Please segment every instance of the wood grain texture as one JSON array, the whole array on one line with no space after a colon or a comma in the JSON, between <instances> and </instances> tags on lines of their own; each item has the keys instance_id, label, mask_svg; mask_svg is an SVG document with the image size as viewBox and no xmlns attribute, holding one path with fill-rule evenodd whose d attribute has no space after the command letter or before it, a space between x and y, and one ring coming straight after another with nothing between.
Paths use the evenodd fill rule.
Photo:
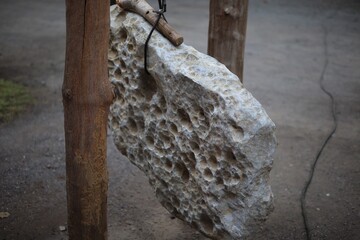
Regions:
<instances>
[{"instance_id":1,"label":"wood grain texture","mask_svg":"<svg viewBox=\"0 0 360 240\"><path fill-rule=\"evenodd\" d=\"M212 56L224 64L243 81L244 50L246 34L248 4L248 0L225 0L221 1L215 0L210 0L210 7L209 33L208 40L208 54Z\"/></svg>"},{"instance_id":2,"label":"wood grain texture","mask_svg":"<svg viewBox=\"0 0 360 240\"><path fill-rule=\"evenodd\" d=\"M106 156L107 118L110 104L112 100L112 91L108 80L107 57L109 34L109 1L103 0L66 0L66 54L64 80L62 91L63 95L66 156L68 219L69 239L107 239L107 199L108 177L106 162Z\"/></svg>"}]
</instances>

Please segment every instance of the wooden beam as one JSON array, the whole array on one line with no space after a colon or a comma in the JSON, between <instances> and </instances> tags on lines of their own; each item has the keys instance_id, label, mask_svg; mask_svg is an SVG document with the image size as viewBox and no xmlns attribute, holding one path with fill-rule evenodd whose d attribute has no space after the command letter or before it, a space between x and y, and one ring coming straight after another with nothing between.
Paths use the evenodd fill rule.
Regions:
<instances>
[{"instance_id":1,"label":"wooden beam","mask_svg":"<svg viewBox=\"0 0 360 240\"><path fill-rule=\"evenodd\" d=\"M62 91L63 95L66 156L68 220L69 240L107 239L107 200L108 178L106 159L107 147L106 143L107 133L107 121L109 106L112 101L112 92L108 78L107 58L109 38L109 0L66 0L66 54L64 80Z\"/></svg>"},{"instance_id":2,"label":"wooden beam","mask_svg":"<svg viewBox=\"0 0 360 240\"><path fill-rule=\"evenodd\" d=\"M208 38L208 54L212 56L224 64L234 73L243 81L244 51L246 32L248 9L248 0L225 0L221 1L217 0L210 0L210 7L209 33Z\"/></svg>"},{"instance_id":3,"label":"wooden beam","mask_svg":"<svg viewBox=\"0 0 360 240\"><path fill-rule=\"evenodd\" d=\"M128 11L131 11L140 15L144 18L153 26L157 23L158 15L152 7L144 0L116 0L118 5L122 8ZM165 37L175 46L179 46L184 42L183 37L162 18L161 18L158 23L156 29Z\"/></svg>"}]
</instances>

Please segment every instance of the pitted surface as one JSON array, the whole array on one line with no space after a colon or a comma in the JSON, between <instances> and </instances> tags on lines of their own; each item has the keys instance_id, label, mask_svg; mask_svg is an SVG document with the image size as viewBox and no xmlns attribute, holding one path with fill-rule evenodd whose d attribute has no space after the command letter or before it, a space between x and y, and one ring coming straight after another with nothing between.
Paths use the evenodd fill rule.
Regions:
<instances>
[{"instance_id":1,"label":"pitted surface","mask_svg":"<svg viewBox=\"0 0 360 240\"><path fill-rule=\"evenodd\" d=\"M276 141L274 135L275 126L259 103L242 85L237 77L216 60L184 44L177 48L155 31L149 45L148 65L149 75L144 72L144 44L151 27L140 16L122 11L117 7L111 7L111 36L109 54L110 81L115 85L119 95L111 107L109 122L117 148L133 163L146 173L162 205L171 213L189 223L206 235L213 238L228 239L246 236L252 227L267 216L272 208L272 193L268 182Z\"/></svg>"}]
</instances>

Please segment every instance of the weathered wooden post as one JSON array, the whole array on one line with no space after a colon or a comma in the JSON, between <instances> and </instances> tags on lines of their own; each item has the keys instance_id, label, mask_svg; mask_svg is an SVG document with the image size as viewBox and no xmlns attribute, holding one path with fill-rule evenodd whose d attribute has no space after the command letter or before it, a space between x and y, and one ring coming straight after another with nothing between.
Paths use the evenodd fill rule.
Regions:
<instances>
[{"instance_id":1,"label":"weathered wooden post","mask_svg":"<svg viewBox=\"0 0 360 240\"><path fill-rule=\"evenodd\" d=\"M221 1L215 0L210 0L210 18L209 25L208 48L208 54L214 57L224 64L234 73L243 81L244 50L246 33L248 5L248 0L225 0Z\"/></svg>"},{"instance_id":2,"label":"weathered wooden post","mask_svg":"<svg viewBox=\"0 0 360 240\"><path fill-rule=\"evenodd\" d=\"M63 95L66 154L67 188L68 219L69 239L75 240L82 239L107 239L107 200L108 178L106 160L106 152L107 122L109 107L112 100L112 94L110 84L108 80L107 57L109 38L109 0L94 0L90 1L82 0L66 0L66 25L67 29L65 70L63 88Z\"/></svg>"}]
</instances>

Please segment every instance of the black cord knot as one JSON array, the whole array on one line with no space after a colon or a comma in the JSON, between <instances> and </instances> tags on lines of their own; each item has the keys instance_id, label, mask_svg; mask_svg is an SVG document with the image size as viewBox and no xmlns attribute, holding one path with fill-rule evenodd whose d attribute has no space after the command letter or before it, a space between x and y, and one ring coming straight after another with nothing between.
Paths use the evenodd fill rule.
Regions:
<instances>
[{"instance_id":1,"label":"black cord knot","mask_svg":"<svg viewBox=\"0 0 360 240\"><path fill-rule=\"evenodd\" d=\"M144 68L146 73L149 74L150 74L147 69L147 60L148 44L154 31L156 28L161 18L163 18L167 23L167 21L164 15L167 9L166 0L158 0L159 8L158 12L157 10L153 11L158 14L158 17L146 40L145 44L144 53Z\"/></svg>"}]
</instances>

